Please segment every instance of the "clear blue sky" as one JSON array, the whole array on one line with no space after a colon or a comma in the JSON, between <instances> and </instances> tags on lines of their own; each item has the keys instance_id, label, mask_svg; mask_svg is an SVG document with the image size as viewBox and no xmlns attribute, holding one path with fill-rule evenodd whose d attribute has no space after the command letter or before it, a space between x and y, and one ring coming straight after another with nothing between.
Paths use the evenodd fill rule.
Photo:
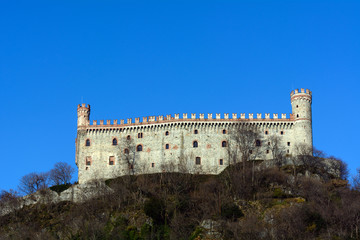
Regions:
<instances>
[{"instance_id":1,"label":"clear blue sky","mask_svg":"<svg viewBox=\"0 0 360 240\"><path fill-rule=\"evenodd\" d=\"M359 167L359 137L360 21L360 1L148 1L30 1L2 0L0 8L0 92L1 147L0 189L16 188L22 175L35 171L40 172L50 170L57 161L64 161L75 167L76 107L82 100L92 105L91 120L111 119L180 113L291 113L290 92L296 88L310 88L313 92L313 122L314 146L330 154L341 158L348 163L352 173Z\"/></svg>"}]
</instances>

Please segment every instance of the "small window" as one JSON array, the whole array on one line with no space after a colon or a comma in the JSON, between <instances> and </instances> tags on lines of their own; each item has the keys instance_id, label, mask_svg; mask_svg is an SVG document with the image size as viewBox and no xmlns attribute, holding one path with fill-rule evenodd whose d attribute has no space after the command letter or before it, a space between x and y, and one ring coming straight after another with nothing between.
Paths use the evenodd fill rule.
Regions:
<instances>
[{"instance_id":1,"label":"small window","mask_svg":"<svg viewBox=\"0 0 360 240\"><path fill-rule=\"evenodd\" d=\"M138 138L143 138L143 133L138 133Z\"/></svg>"},{"instance_id":2,"label":"small window","mask_svg":"<svg viewBox=\"0 0 360 240\"><path fill-rule=\"evenodd\" d=\"M151 167L154 168L155 164L156 163L151 163Z\"/></svg>"},{"instance_id":3,"label":"small window","mask_svg":"<svg viewBox=\"0 0 360 240\"><path fill-rule=\"evenodd\" d=\"M265 131L265 135L268 135L268 131Z\"/></svg>"},{"instance_id":4,"label":"small window","mask_svg":"<svg viewBox=\"0 0 360 240\"><path fill-rule=\"evenodd\" d=\"M287 146L290 146L290 142L287 142Z\"/></svg>"},{"instance_id":5,"label":"small window","mask_svg":"<svg viewBox=\"0 0 360 240\"><path fill-rule=\"evenodd\" d=\"M223 165L223 159L220 159L219 161L219 165Z\"/></svg>"},{"instance_id":6,"label":"small window","mask_svg":"<svg viewBox=\"0 0 360 240\"><path fill-rule=\"evenodd\" d=\"M124 148L124 153L127 154L129 154L129 149L127 147L125 150Z\"/></svg>"},{"instance_id":7,"label":"small window","mask_svg":"<svg viewBox=\"0 0 360 240\"><path fill-rule=\"evenodd\" d=\"M259 147L261 146L261 141L260 140L256 140L256 146Z\"/></svg>"},{"instance_id":8,"label":"small window","mask_svg":"<svg viewBox=\"0 0 360 240\"><path fill-rule=\"evenodd\" d=\"M251 150L249 150L249 153L252 154L254 152Z\"/></svg>"},{"instance_id":9,"label":"small window","mask_svg":"<svg viewBox=\"0 0 360 240\"><path fill-rule=\"evenodd\" d=\"M143 148L141 144L139 144L136 149L137 149L138 153L139 152L143 150Z\"/></svg>"},{"instance_id":10,"label":"small window","mask_svg":"<svg viewBox=\"0 0 360 240\"><path fill-rule=\"evenodd\" d=\"M165 136L168 136L169 135L169 131L166 131L165 134Z\"/></svg>"},{"instance_id":11,"label":"small window","mask_svg":"<svg viewBox=\"0 0 360 240\"><path fill-rule=\"evenodd\" d=\"M129 134L126 139L129 140L131 140L131 136Z\"/></svg>"},{"instance_id":12,"label":"small window","mask_svg":"<svg viewBox=\"0 0 360 240\"><path fill-rule=\"evenodd\" d=\"M196 148L198 147L198 142L196 141L193 142L193 147Z\"/></svg>"},{"instance_id":13,"label":"small window","mask_svg":"<svg viewBox=\"0 0 360 240\"><path fill-rule=\"evenodd\" d=\"M165 149L169 149L170 148L168 143L167 145L166 143L165 148Z\"/></svg>"},{"instance_id":14,"label":"small window","mask_svg":"<svg viewBox=\"0 0 360 240\"><path fill-rule=\"evenodd\" d=\"M298 105L296 105L296 108L298 108Z\"/></svg>"},{"instance_id":15,"label":"small window","mask_svg":"<svg viewBox=\"0 0 360 240\"><path fill-rule=\"evenodd\" d=\"M226 141L222 141L222 147L227 147L227 142Z\"/></svg>"},{"instance_id":16,"label":"small window","mask_svg":"<svg viewBox=\"0 0 360 240\"><path fill-rule=\"evenodd\" d=\"M280 134L283 135L284 135L284 131L281 131Z\"/></svg>"},{"instance_id":17,"label":"small window","mask_svg":"<svg viewBox=\"0 0 360 240\"><path fill-rule=\"evenodd\" d=\"M195 161L196 165L200 165L201 163L201 158L200 157L196 157Z\"/></svg>"},{"instance_id":18,"label":"small window","mask_svg":"<svg viewBox=\"0 0 360 240\"><path fill-rule=\"evenodd\" d=\"M198 130L196 130L198 129L194 130L194 134L198 134Z\"/></svg>"},{"instance_id":19,"label":"small window","mask_svg":"<svg viewBox=\"0 0 360 240\"><path fill-rule=\"evenodd\" d=\"M270 145L270 142L268 142L268 145Z\"/></svg>"},{"instance_id":20,"label":"small window","mask_svg":"<svg viewBox=\"0 0 360 240\"><path fill-rule=\"evenodd\" d=\"M89 156L87 157L86 158L86 165L89 166L91 165L91 157Z\"/></svg>"},{"instance_id":21,"label":"small window","mask_svg":"<svg viewBox=\"0 0 360 240\"><path fill-rule=\"evenodd\" d=\"M115 157L114 156L110 156L109 159L109 165L114 165L115 163Z\"/></svg>"},{"instance_id":22,"label":"small window","mask_svg":"<svg viewBox=\"0 0 360 240\"><path fill-rule=\"evenodd\" d=\"M297 114L297 117L299 117L299 114Z\"/></svg>"},{"instance_id":23,"label":"small window","mask_svg":"<svg viewBox=\"0 0 360 240\"><path fill-rule=\"evenodd\" d=\"M112 145L115 145L113 146L118 145L117 139L115 137L112 141Z\"/></svg>"},{"instance_id":24,"label":"small window","mask_svg":"<svg viewBox=\"0 0 360 240\"><path fill-rule=\"evenodd\" d=\"M269 150L266 150L267 155L269 152Z\"/></svg>"},{"instance_id":25,"label":"small window","mask_svg":"<svg viewBox=\"0 0 360 240\"><path fill-rule=\"evenodd\" d=\"M287 153L289 153L289 150L287 150Z\"/></svg>"},{"instance_id":26,"label":"small window","mask_svg":"<svg viewBox=\"0 0 360 240\"><path fill-rule=\"evenodd\" d=\"M90 140L91 139L86 139L86 144L84 145L89 146L91 145Z\"/></svg>"},{"instance_id":27,"label":"small window","mask_svg":"<svg viewBox=\"0 0 360 240\"><path fill-rule=\"evenodd\" d=\"M226 134L227 133L225 129L221 132L224 134Z\"/></svg>"}]
</instances>

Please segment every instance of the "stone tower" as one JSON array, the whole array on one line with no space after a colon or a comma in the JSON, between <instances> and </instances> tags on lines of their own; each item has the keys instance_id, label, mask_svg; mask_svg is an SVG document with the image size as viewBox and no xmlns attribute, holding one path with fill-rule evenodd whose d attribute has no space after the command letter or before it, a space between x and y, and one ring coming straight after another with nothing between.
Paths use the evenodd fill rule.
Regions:
<instances>
[{"instance_id":1,"label":"stone tower","mask_svg":"<svg viewBox=\"0 0 360 240\"><path fill-rule=\"evenodd\" d=\"M90 125L89 116L90 118L90 105L87 105L83 103L83 104L79 105L81 104L78 105L77 110L78 117L77 124L78 129L85 128L85 127Z\"/></svg>"},{"instance_id":2,"label":"stone tower","mask_svg":"<svg viewBox=\"0 0 360 240\"><path fill-rule=\"evenodd\" d=\"M293 137L297 143L306 144L312 148L313 141L312 138L312 111L311 107L312 101L312 92L308 89L303 89L297 90L291 92L291 98L292 112L294 120L294 130Z\"/></svg>"}]
</instances>

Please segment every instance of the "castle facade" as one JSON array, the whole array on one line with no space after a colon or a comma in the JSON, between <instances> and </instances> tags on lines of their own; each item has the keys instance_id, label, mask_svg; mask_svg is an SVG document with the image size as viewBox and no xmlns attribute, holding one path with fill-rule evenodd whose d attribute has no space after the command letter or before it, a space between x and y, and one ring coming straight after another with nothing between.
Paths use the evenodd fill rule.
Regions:
<instances>
[{"instance_id":1,"label":"castle facade","mask_svg":"<svg viewBox=\"0 0 360 240\"><path fill-rule=\"evenodd\" d=\"M94 120L90 125L90 105L82 104L77 107L78 118L77 123L76 154L76 162L78 169L78 182L82 183L96 179L108 179L130 174L157 173L167 171L185 171L191 173L219 174L227 166L233 162L229 158L233 131L241 127L255 129L258 134L258 138L254 143L258 148L258 154L255 158L264 160L274 158L270 148L272 136L276 136L286 154L293 154L297 145L302 144L312 147L312 113L311 109L312 97L311 91L307 89L297 89L291 93L292 114L286 114L256 114L256 118L253 114L209 114L189 114L178 114L162 116L154 116L139 118L123 120L99 120Z\"/></svg>"}]
</instances>

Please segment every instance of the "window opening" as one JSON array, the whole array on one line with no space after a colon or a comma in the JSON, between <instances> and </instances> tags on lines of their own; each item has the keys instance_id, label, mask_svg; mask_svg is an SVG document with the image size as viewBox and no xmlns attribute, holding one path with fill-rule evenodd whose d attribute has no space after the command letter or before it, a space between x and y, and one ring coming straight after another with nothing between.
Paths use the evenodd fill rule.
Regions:
<instances>
[{"instance_id":1,"label":"window opening","mask_svg":"<svg viewBox=\"0 0 360 240\"><path fill-rule=\"evenodd\" d=\"M138 152L142 151L143 149L142 145L138 145L136 149L137 149Z\"/></svg>"},{"instance_id":2,"label":"window opening","mask_svg":"<svg viewBox=\"0 0 360 240\"><path fill-rule=\"evenodd\" d=\"M193 142L193 147L196 148L198 147L198 142L196 141Z\"/></svg>"},{"instance_id":3,"label":"window opening","mask_svg":"<svg viewBox=\"0 0 360 240\"><path fill-rule=\"evenodd\" d=\"M138 138L143 138L143 133L138 133Z\"/></svg>"},{"instance_id":4,"label":"window opening","mask_svg":"<svg viewBox=\"0 0 360 240\"><path fill-rule=\"evenodd\" d=\"M167 137L169 135L169 131L166 131L165 134Z\"/></svg>"},{"instance_id":5,"label":"window opening","mask_svg":"<svg viewBox=\"0 0 360 240\"><path fill-rule=\"evenodd\" d=\"M169 149L169 144L166 144L165 148L168 149Z\"/></svg>"},{"instance_id":6,"label":"window opening","mask_svg":"<svg viewBox=\"0 0 360 240\"><path fill-rule=\"evenodd\" d=\"M112 145L118 145L117 139L115 137L112 142Z\"/></svg>"},{"instance_id":7,"label":"window opening","mask_svg":"<svg viewBox=\"0 0 360 240\"><path fill-rule=\"evenodd\" d=\"M261 146L261 141L260 140L256 140L256 146L259 147Z\"/></svg>"},{"instance_id":8,"label":"window opening","mask_svg":"<svg viewBox=\"0 0 360 240\"><path fill-rule=\"evenodd\" d=\"M219 162L220 165L223 165L223 159L220 159Z\"/></svg>"},{"instance_id":9,"label":"window opening","mask_svg":"<svg viewBox=\"0 0 360 240\"><path fill-rule=\"evenodd\" d=\"M86 165L89 166L91 165L91 157L87 156L89 157L86 157Z\"/></svg>"},{"instance_id":10,"label":"window opening","mask_svg":"<svg viewBox=\"0 0 360 240\"><path fill-rule=\"evenodd\" d=\"M225 134L227 133L225 129L222 131L224 135Z\"/></svg>"},{"instance_id":11,"label":"window opening","mask_svg":"<svg viewBox=\"0 0 360 240\"><path fill-rule=\"evenodd\" d=\"M110 156L109 159L109 165L114 165L115 163L115 157L114 156Z\"/></svg>"},{"instance_id":12,"label":"window opening","mask_svg":"<svg viewBox=\"0 0 360 240\"><path fill-rule=\"evenodd\" d=\"M195 161L196 165L200 165L201 163L201 158L200 157L196 157Z\"/></svg>"},{"instance_id":13,"label":"window opening","mask_svg":"<svg viewBox=\"0 0 360 240\"><path fill-rule=\"evenodd\" d=\"M196 130L198 129L194 130L194 134L198 134L198 130Z\"/></svg>"},{"instance_id":14,"label":"window opening","mask_svg":"<svg viewBox=\"0 0 360 240\"><path fill-rule=\"evenodd\" d=\"M129 134L126 139L129 140L131 140L131 136Z\"/></svg>"},{"instance_id":15,"label":"window opening","mask_svg":"<svg viewBox=\"0 0 360 240\"><path fill-rule=\"evenodd\" d=\"M86 146L90 146L91 145L90 140L91 139L86 139Z\"/></svg>"},{"instance_id":16,"label":"window opening","mask_svg":"<svg viewBox=\"0 0 360 240\"><path fill-rule=\"evenodd\" d=\"M222 141L222 147L227 147L227 142L226 141Z\"/></svg>"}]
</instances>

